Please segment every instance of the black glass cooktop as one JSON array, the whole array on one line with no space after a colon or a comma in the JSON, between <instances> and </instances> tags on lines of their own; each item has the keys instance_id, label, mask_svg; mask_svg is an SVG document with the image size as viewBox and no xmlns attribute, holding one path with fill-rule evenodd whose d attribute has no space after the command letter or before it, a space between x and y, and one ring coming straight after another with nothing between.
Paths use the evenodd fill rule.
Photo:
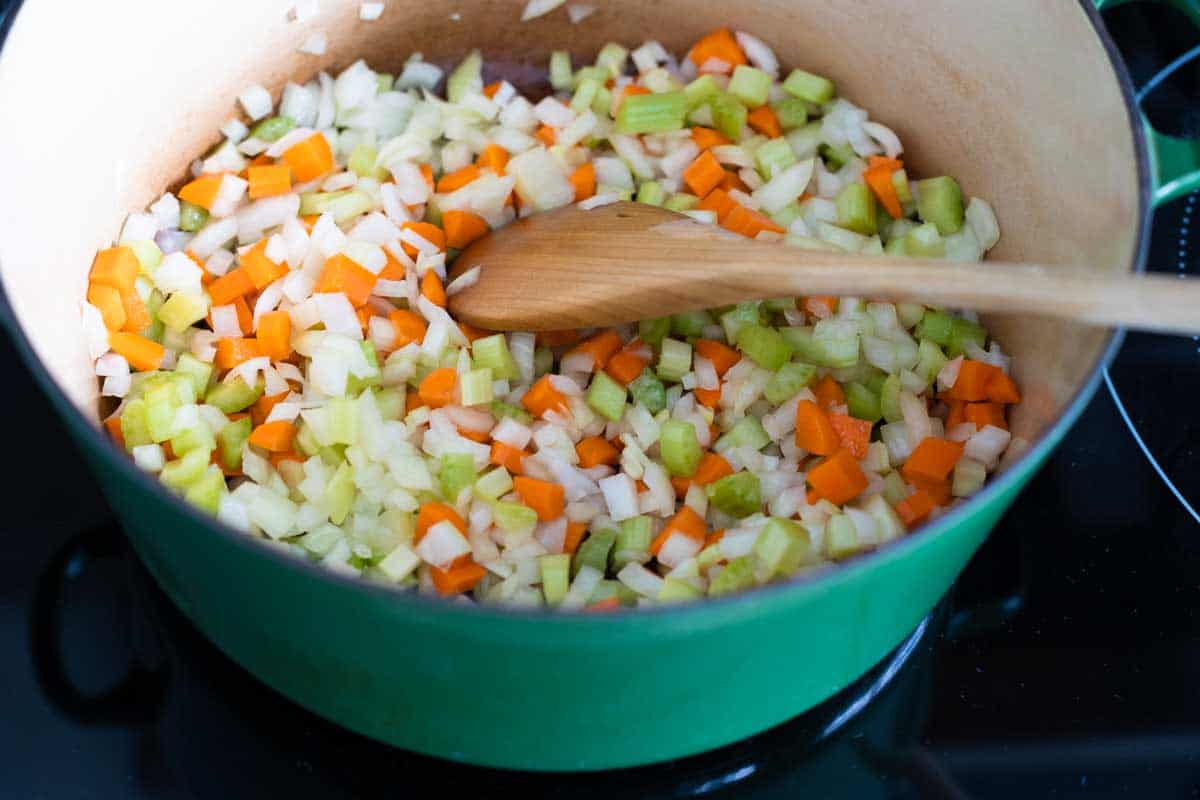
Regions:
<instances>
[{"instance_id":1,"label":"black glass cooktop","mask_svg":"<svg viewBox=\"0 0 1200 800\"><path fill-rule=\"evenodd\" d=\"M635 770L556 777L478 769L404 753L351 734L288 703L220 654L170 605L132 555L75 450L5 342L0 342L0 373L9 376L5 400L9 452L17 455L0 484L6 512L0 527L0 685L6 690L0 721L0 794L7 797L141 798L433 796L431 786L447 797L880 797L1008 798L1015 797L1200 797L1200 525L1187 503L1200 506L1200 342L1131 334L1110 376L1077 425L978 553L952 593L892 655L851 688L806 715L744 742L705 755ZM1107 19L1139 84L1196 43L1197 35L1158 7L1118 7ZM1164 270L1200 271L1196 196L1174 202L1156 215L1151 263ZM1146 98L1156 122L1174 133L1195 133L1197 68L1187 65Z\"/></svg>"}]
</instances>

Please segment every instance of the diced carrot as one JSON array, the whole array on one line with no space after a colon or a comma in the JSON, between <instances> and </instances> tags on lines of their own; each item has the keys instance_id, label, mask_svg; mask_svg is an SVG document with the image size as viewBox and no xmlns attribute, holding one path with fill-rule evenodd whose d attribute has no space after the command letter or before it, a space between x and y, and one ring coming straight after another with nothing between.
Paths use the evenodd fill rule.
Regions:
<instances>
[{"instance_id":1,"label":"diced carrot","mask_svg":"<svg viewBox=\"0 0 1200 800\"><path fill-rule=\"evenodd\" d=\"M436 590L443 597L461 594L470 590L486 575L486 568L472 561L462 564L456 564L446 569L430 566L430 576Z\"/></svg>"},{"instance_id":2,"label":"diced carrot","mask_svg":"<svg viewBox=\"0 0 1200 800\"><path fill-rule=\"evenodd\" d=\"M522 398L522 404L530 414L537 418L542 417L547 411L554 410L561 413L569 408L567 398L553 386L548 375L544 375L532 385Z\"/></svg>"},{"instance_id":3,"label":"diced carrot","mask_svg":"<svg viewBox=\"0 0 1200 800\"><path fill-rule=\"evenodd\" d=\"M838 298L833 296L809 296L804 298L801 304L801 309L811 316L822 318L826 318L836 313L838 306Z\"/></svg>"},{"instance_id":4,"label":"diced carrot","mask_svg":"<svg viewBox=\"0 0 1200 800\"><path fill-rule=\"evenodd\" d=\"M251 405L249 413L254 426L258 426L263 425L276 405L287 397L289 392L285 391L272 395L263 394Z\"/></svg>"},{"instance_id":5,"label":"diced carrot","mask_svg":"<svg viewBox=\"0 0 1200 800\"><path fill-rule=\"evenodd\" d=\"M390 252L385 249L386 262L384 267L380 272L377 277L382 280L391 280L395 281L404 280L406 276L406 267L394 257Z\"/></svg>"},{"instance_id":6,"label":"diced carrot","mask_svg":"<svg viewBox=\"0 0 1200 800\"><path fill-rule=\"evenodd\" d=\"M646 367L648 361L640 356L630 352L623 351L615 354L610 358L604 368L606 373L615 380L623 385L627 385L636 379Z\"/></svg>"},{"instance_id":7,"label":"diced carrot","mask_svg":"<svg viewBox=\"0 0 1200 800\"><path fill-rule=\"evenodd\" d=\"M364 305L355 309L355 315L365 336L368 331L370 319L374 316L381 316L368 306Z\"/></svg>"},{"instance_id":8,"label":"diced carrot","mask_svg":"<svg viewBox=\"0 0 1200 800\"><path fill-rule=\"evenodd\" d=\"M523 474L523 459L526 454L524 451L502 442L495 441L491 443L490 458L490 463L504 467L507 471L515 475Z\"/></svg>"},{"instance_id":9,"label":"diced carrot","mask_svg":"<svg viewBox=\"0 0 1200 800\"><path fill-rule=\"evenodd\" d=\"M869 483L858 462L848 450L839 450L808 471L807 481L818 494L836 505L841 505L853 499L866 489Z\"/></svg>"},{"instance_id":10,"label":"diced carrot","mask_svg":"<svg viewBox=\"0 0 1200 800\"><path fill-rule=\"evenodd\" d=\"M732 33L728 29L722 28L710 33L695 43L688 54L688 58L698 67L703 67L709 59L717 59L729 65L729 70L738 65L748 64L745 54Z\"/></svg>"},{"instance_id":11,"label":"diced carrot","mask_svg":"<svg viewBox=\"0 0 1200 800\"><path fill-rule=\"evenodd\" d=\"M104 420L103 424L107 432L114 442L123 449L125 449L125 442L121 424L120 415L115 414Z\"/></svg>"},{"instance_id":12,"label":"diced carrot","mask_svg":"<svg viewBox=\"0 0 1200 800\"><path fill-rule=\"evenodd\" d=\"M449 210L444 212L442 221L448 247L458 249L462 249L489 232L490 228L487 222L480 216L470 211L458 210Z\"/></svg>"},{"instance_id":13,"label":"diced carrot","mask_svg":"<svg viewBox=\"0 0 1200 800\"><path fill-rule=\"evenodd\" d=\"M290 343L291 325L291 318L287 311L280 310L264 314L260 319L257 331L257 336L262 353L274 361L285 361L292 351Z\"/></svg>"},{"instance_id":14,"label":"diced carrot","mask_svg":"<svg viewBox=\"0 0 1200 800\"><path fill-rule=\"evenodd\" d=\"M902 207L892 179L893 171L884 166L868 168L863 174L864 181L869 187L890 216L894 219L899 219L903 214Z\"/></svg>"},{"instance_id":15,"label":"diced carrot","mask_svg":"<svg viewBox=\"0 0 1200 800\"><path fill-rule=\"evenodd\" d=\"M958 425L967 421L965 414L966 402L959 400L947 400L948 412L944 425L945 430L948 432Z\"/></svg>"},{"instance_id":16,"label":"diced carrot","mask_svg":"<svg viewBox=\"0 0 1200 800\"><path fill-rule=\"evenodd\" d=\"M1005 413L1004 406L998 403L986 402L979 403L967 403L964 412L965 421L975 424L976 428L980 430L988 425L1007 430L1008 428Z\"/></svg>"},{"instance_id":17,"label":"diced carrot","mask_svg":"<svg viewBox=\"0 0 1200 800\"><path fill-rule=\"evenodd\" d=\"M436 185L436 191L440 193L447 193L452 192L464 186L477 179L481 173L480 168L472 163L454 172L441 176Z\"/></svg>"},{"instance_id":18,"label":"diced carrot","mask_svg":"<svg viewBox=\"0 0 1200 800\"><path fill-rule=\"evenodd\" d=\"M207 173L196 178L183 186L177 194L180 200L210 210L217 197L224 178L224 173Z\"/></svg>"},{"instance_id":19,"label":"diced carrot","mask_svg":"<svg viewBox=\"0 0 1200 800\"><path fill-rule=\"evenodd\" d=\"M690 488L692 482L690 478L679 477L670 477L670 483L674 489L677 500L683 500Z\"/></svg>"},{"instance_id":20,"label":"diced carrot","mask_svg":"<svg viewBox=\"0 0 1200 800\"><path fill-rule=\"evenodd\" d=\"M241 255L239 260L242 268L253 285L254 289L260 291L289 272L289 265L285 262L277 263L270 260L266 255L267 239L264 238Z\"/></svg>"},{"instance_id":21,"label":"diced carrot","mask_svg":"<svg viewBox=\"0 0 1200 800\"><path fill-rule=\"evenodd\" d=\"M439 502L426 502L420 506L418 513L413 540L413 544L418 544L432 526L440 522L447 521L454 525L464 536L468 533L467 524L452 506Z\"/></svg>"},{"instance_id":22,"label":"diced carrot","mask_svg":"<svg viewBox=\"0 0 1200 800\"><path fill-rule=\"evenodd\" d=\"M429 300L433 304L443 308L446 306L447 300L445 290L440 279L437 274L433 269L429 269L425 273L421 281L421 294Z\"/></svg>"},{"instance_id":23,"label":"diced carrot","mask_svg":"<svg viewBox=\"0 0 1200 800\"><path fill-rule=\"evenodd\" d=\"M120 297L125 316L125 321L121 329L128 332L138 333L153 325L153 320L148 310L135 289L120 292Z\"/></svg>"},{"instance_id":24,"label":"diced carrot","mask_svg":"<svg viewBox=\"0 0 1200 800\"><path fill-rule=\"evenodd\" d=\"M247 360L258 357L263 355L259 342L255 339L249 338L222 338L216 342L216 356L214 362L219 369L225 370L230 369Z\"/></svg>"},{"instance_id":25,"label":"diced carrot","mask_svg":"<svg viewBox=\"0 0 1200 800\"><path fill-rule=\"evenodd\" d=\"M230 304L237 298L247 294L255 289L254 284L246 268L240 267L230 271L223 276L216 278L208 287L208 291L213 304L218 306Z\"/></svg>"},{"instance_id":26,"label":"diced carrot","mask_svg":"<svg viewBox=\"0 0 1200 800\"><path fill-rule=\"evenodd\" d=\"M735 171L726 170L719 187L727 191L735 189L745 192L749 192L749 188Z\"/></svg>"},{"instance_id":27,"label":"diced carrot","mask_svg":"<svg viewBox=\"0 0 1200 800\"><path fill-rule=\"evenodd\" d=\"M613 329L607 329L577 345L568 352L567 356L583 353L591 355L593 359L593 371L604 368L611 357L621 349L622 345L621 339Z\"/></svg>"},{"instance_id":28,"label":"diced carrot","mask_svg":"<svg viewBox=\"0 0 1200 800\"><path fill-rule=\"evenodd\" d=\"M773 232L782 234L786 231L767 217L759 212L748 209L740 205L736 205L721 223L722 227L750 238L754 238L763 231Z\"/></svg>"},{"instance_id":29,"label":"diced carrot","mask_svg":"<svg viewBox=\"0 0 1200 800\"><path fill-rule=\"evenodd\" d=\"M890 172L894 172L904 167L902 160L876 155L868 157L868 168L875 169L886 169Z\"/></svg>"},{"instance_id":30,"label":"diced carrot","mask_svg":"<svg viewBox=\"0 0 1200 800\"><path fill-rule=\"evenodd\" d=\"M442 253L446 250L446 238L445 233L440 227L427 222L406 222L401 225L402 229L411 230L419 236L435 246ZM407 243L402 243L403 250L410 258L417 259L419 252L416 247Z\"/></svg>"},{"instance_id":31,"label":"diced carrot","mask_svg":"<svg viewBox=\"0 0 1200 800\"><path fill-rule=\"evenodd\" d=\"M307 232L311 233L313 227L320 217L318 214L311 214L307 215L301 215L299 218L301 222L304 226Z\"/></svg>"},{"instance_id":32,"label":"diced carrot","mask_svg":"<svg viewBox=\"0 0 1200 800\"><path fill-rule=\"evenodd\" d=\"M117 331L122 329L128 321L121 292L114 287L93 282L89 286L87 294L87 301L99 310L105 325L111 331Z\"/></svg>"},{"instance_id":33,"label":"diced carrot","mask_svg":"<svg viewBox=\"0 0 1200 800\"><path fill-rule=\"evenodd\" d=\"M697 401L706 407L712 409L716 408L720 400L722 390L719 388L710 390L696 387L693 391Z\"/></svg>"},{"instance_id":34,"label":"diced carrot","mask_svg":"<svg viewBox=\"0 0 1200 800\"><path fill-rule=\"evenodd\" d=\"M361 307L366 304L377 281L377 276L341 252L327 259L313 290L318 293L343 293L354 307Z\"/></svg>"},{"instance_id":35,"label":"diced carrot","mask_svg":"<svg viewBox=\"0 0 1200 800\"><path fill-rule=\"evenodd\" d=\"M558 347L578 342L581 338L578 330L574 329L567 330L541 331L536 334L536 341L537 345L550 348Z\"/></svg>"},{"instance_id":36,"label":"diced carrot","mask_svg":"<svg viewBox=\"0 0 1200 800\"><path fill-rule=\"evenodd\" d=\"M418 393L422 403L434 409L453 404L457 378L456 370L448 367L444 367L432 371L425 376L418 388Z\"/></svg>"},{"instance_id":37,"label":"diced carrot","mask_svg":"<svg viewBox=\"0 0 1200 800\"><path fill-rule=\"evenodd\" d=\"M423 318L415 312L405 309L397 309L387 315L395 330L396 336L394 347L398 349L412 343L422 344L427 328L427 324Z\"/></svg>"},{"instance_id":38,"label":"diced carrot","mask_svg":"<svg viewBox=\"0 0 1200 800\"><path fill-rule=\"evenodd\" d=\"M908 481L922 480L935 482L947 479L957 462L964 452L964 443L951 441L934 437L926 437L919 442L900 469L901 475Z\"/></svg>"},{"instance_id":39,"label":"diced carrot","mask_svg":"<svg viewBox=\"0 0 1200 800\"><path fill-rule=\"evenodd\" d=\"M489 168L498 175L503 175L509 158L509 152L500 146L495 144L489 144L477 158L475 164L480 168Z\"/></svg>"},{"instance_id":40,"label":"diced carrot","mask_svg":"<svg viewBox=\"0 0 1200 800\"><path fill-rule=\"evenodd\" d=\"M574 554L582 540L587 528L587 524L583 522L578 522L568 521L566 535L565 535L563 552L569 554Z\"/></svg>"},{"instance_id":41,"label":"diced carrot","mask_svg":"<svg viewBox=\"0 0 1200 800\"><path fill-rule=\"evenodd\" d=\"M253 313L247 301L246 295L235 299L232 304L233 305L237 316L239 327L244 336L249 336L253 331Z\"/></svg>"},{"instance_id":42,"label":"diced carrot","mask_svg":"<svg viewBox=\"0 0 1200 800\"><path fill-rule=\"evenodd\" d=\"M950 479L933 481L915 477L907 481L914 486L927 493L936 505L941 506L948 505L952 500L952 484Z\"/></svg>"},{"instance_id":43,"label":"diced carrot","mask_svg":"<svg viewBox=\"0 0 1200 800\"><path fill-rule=\"evenodd\" d=\"M250 166L247 171L248 181L248 194L251 199L257 199L285 194L291 192L291 171L289 166L285 164L275 164L266 166Z\"/></svg>"},{"instance_id":44,"label":"diced carrot","mask_svg":"<svg viewBox=\"0 0 1200 800\"><path fill-rule=\"evenodd\" d=\"M648 486L641 479L637 479L635 483L638 495L648 490Z\"/></svg>"},{"instance_id":45,"label":"diced carrot","mask_svg":"<svg viewBox=\"0 0 1200 800\"><path fill-rule=\"evenodd\" d=\"M736 350L718 341L709 339L697 339L694 345L696 353L712 363L719 377L723 377L729 369L741 360L741 354Z\"/></svg>"},{"instance_id":46,"label":"diced carrot","mask_svg":"<svg viewBox=\"0 0 1200 800\"><path fill-rule=\"evenodd\" d=\"M722 188L715 188L701 198L696 207L702 210L709 210L715 212L719 223L728 218L735 208L740 207Z\"/></svg>"},{"instance_id":47,"label":"diced carrot","mask_svg":"<svg viewBox=\"0 0 1200 800\"><path fill-rule=\"evenodd\" d=\"M136 334L127 332L114 331L109 333L109 344L113 351L124 357L134 370L145 371L158 369L162 362L166 349L159 343Z\"/></svg>"},{"instance_id":48,"label":"diced carrot","mask_svg":"<svg viewBox=\"0 0 1200 800\"><path fill-rule=\"evenodd\" d=\"M590 161L575 169L570 176L570 181L575 190L574 201L578 202L594 195L596 191L596 174L594 164Z\"/></svg>"},{"instance_id":49,"label":"diced carrot","mask_svg":"<svg viewBox=\"0 0 1200 800\"><path fill-rule=\"evenodd\" d=\"M591 436L580 440L575 447L579 460L579 466L585 469L600 465L614 465L618 463L621 453L607 440L600 436Z\"/></svg>"},{"instance_id":50,"label":"diced carrot","mask_svg":"<svg viewBox=\"0 0 1200 800\"><path fill-rule=\"evenodd\" d=\"M431 191L435 189L435 182L431 165L427 163L422 163L419 168L423 178Z\"/></svg>"},{"instance_id":51,"label":"diced carrot","mask_svg":"<svg viewBox=\"0 0 1200 800\"><path fill-rule=\"evenodd\" d=\"M497 81L486 85L483 89L483 93L487 98L492 99L502 86L501 82Z\"/></svg>"},{"instance_id":52,"label":"diced carrot","mask_svg":"<svg viewBox=\"0 0 1200 800\"><path fill-rule=\"evenodd\" d=\"M565 507L565 491L562 485L555 483L532 478L523 475L513 478L514 490L523 504L528 506L536 512L539 519L544 522L557 519L563 515Z\"/></svg>"},{"instance_id":53,"label":"diced carrot","mask_svg":"<svg viewBox=\"0 0 1200 800\"><path fill-rule=\"evenodd\" d=\"M298 453L293 447L283 451L270 454L269 461L277 470L281 464L286 461L303 462L306 460L304 456ZM240 469L232 474L242 474ZM229 474L222 465L223 471Z\"/></svg>"},{"instance_id":54,"label":"diced carrot","mask_svg":"<svg viewBox=\"0 0 1200 800\"><path fill-rule=\"evenodd\" d=\"M270 422L266 422L253 430L248 440L250 444L260 447L271 452L282 452L290 449L292 441L296 433L296 427L292 422L285 420L277 420Z\"/></svg>"},{"instance_id":55,"label":"diced carrot","mask_svg":"<svg viewBox=\"0 0 1200 800\"><path fill-rule=\"evenodd\" d=\"M669 520L659 534L650 545L650 552L656 556L668 539L675 533L681 533L702 544L706 538L707 530L705 520L690 507L685 505Z\"/></svg>"},{"instance_id":56,"label":"diced carrot","mask_svg":"<svg viewBox=\"0 0 1200 800\"><path fill-rule=\"evenodd\" d=\"M924 489L919 489L894 507L906 527L911 528L926 519L935 507L934 499Z\"/></svg>"},{"instance_id":57,"label":"diced carrot","mask_svg":"<svg viewBox=\"0 0 1200 800\"><path fill-rule=\"evenodd\" d=\"M838 435L842 447L849 451L857 459L866 458L873 424L869 421L858 419L845 414L835 413L828 413L830 423Z\"/></svg>"},{"instance_id":58,"label":"diced carrot","mask_svg":"<svg viewBox=\"0 0 1200 800\"><path fill-rule=\"evenodd\" d=\"M293 145L282 153L282 160L287 163L298 182L305 183L331 171L334 166L333 155L328 141L322 133L315 133L309 137Z\"/></svg>"},{"instance_id":59,"label":"diced carrot","mask_svg":"<svg viewBox=\"0 0 1200 800\"><path fill-rule=\"evenodd\" d=\"M997 370L988 381L985 389L988 400L996 403L1007 404L1019 403L1022 398L1014 380L1001 370Z\"/></svg>"},{"instance_id":60,"label":"diced carrot","mask_svg":"<svg viewBox=\"0 0 1200 800\"><path fill-rule=\"evenodd\" d=\"M774 111L767 105L763 105L751 110L747 116L747 124L754 130L770 138L777 138L783 135L782 127Z\"/></svg>"},{"instance_id":61,"label":"diced carrot","mask_svg":"<svg viewBox=\"0 0 1200 800\"><path fill-rule=\"evenodd\" d=\"M846 400L844 392L839 384L831 376L827 375L811 388L819 406L829 413L833 408L846 405Z\"/></svg>"},{"instance_id":62,"label":"diced carrot","mask_svg":"<svg viewBox=\"0 0 1200 800\"><path fill-rule=\"evenodd\" d=\"M691 128L692 140L701 151L704 151L711 147L732 144L732 141L719 132L711 128L699 126Z\"/></svg>"},{"instance_id":63,"label":"diced carrot","mask_svg":"<svg viewBox=\"0 0 1200 800\"><path fill-rule=\"evenodd\" d=\"M704 197L719 186L726 172L711 151L706 149L687 166L683 173L683 180L692 193L699 197Z\"/></svg>"},{"instance_id":64,"label":"diced carrot","mask_svg":"<svg viewBox=\"0 0 1200 800\"><path fill-rule=\"evenodd\" d=\"M533 135L547 147L551 147L555 145L557 140L557 134L553 128L545 124L541 124Z\"/></svg>"},{"instance_id":65,"label":"diced carrot","mask_svg":"<svg viewBox=\"0 0 1200 800\"><path fill-rule=\"evenodd\" d=\"M613 612L619 610L621 606L619 598L615 595L613 595L585 606L583 610L586 613L600 613Z\"/></svg>"},{"instance_id":66,"label":"diced carrot","mask_svg":"<svg viewBox=\"0 0 1200 800\"><path fill-rule=\"evenodd\" d=\"M692 477L692 481L702 487L734 473L733 469L729 462L720 455L714 452L706 452L700 461L695 473Z\"/></svg>"},{"instance_id":67,"label":"diced carrot","mask_svg":"<svg viewBox=\"0 0 1200 800\"><path fill-rule=\"evenodd\" d=\"M798 401L797 420L795 435L795 443L797 447L816 455L833 455L840 447L840 440L825 411L813 401L803 399Z\"/></svg>"},{"instance_id":68,"label":"diced carrot","mask_svg":"<svg viewBox=\"0 0 1200 800\"><path fill-rule=\"evenodd\" d=\"M962 362L954 385L948 390L941 394L944 399L962 400L969 402L977 402L989 399L988 394L989 385L997 373L1003 374L999 367L980 361L967 359Z\"/></svg>"},{"instance_id":69,"label":"diced carrot","mask_svg":"<svg viewBox=\"0 0 1200 800\"><path fill-rule=\"evenodd\" d=\"M94 258L88 279L93 283L108 286L123 292L133 289L140 267L139 261L131 248L124 246L118 246L99 251Z\"/></svg>"},{"instance_id":70,"label":"diced carrot","mask_svg":"<svg viewBox=\"0 0 1200 800\"><path fill-rule=\"evenodd\" d=\"M725 529L717 529L708 534L705 540L704 547L709 547L720 542L723 538L725 534Z\"/></svg>"},{"instance_id":71,"label":"diced carrot","mask_svg":"<svg viewBox=\"0 0 1200 800\"><path fill-rule=\"evenodd\" d=\"M492 335L496 332L472 326L462 321L458 321L458 327L469 342L473 342L477 339Z\"/></svg>"}]
</instances>

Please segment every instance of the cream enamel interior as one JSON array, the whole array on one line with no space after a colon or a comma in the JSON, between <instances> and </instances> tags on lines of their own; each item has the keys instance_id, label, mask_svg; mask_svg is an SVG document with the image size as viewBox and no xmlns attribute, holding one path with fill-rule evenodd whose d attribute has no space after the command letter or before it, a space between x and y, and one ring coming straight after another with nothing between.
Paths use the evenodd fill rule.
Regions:
<instances>
[{"instance_id":1,"label":"cream enamel interior","mask_svg":"<svg viewBox=\"0 0 1200 800\"><path fill-rule=\"evenodd\" d=\"M182 177L189 162L215 143L218 125L237 112L235 95L249 83L263 83L278 97L287 80L308 80L320 69L339 70L361 56L377 69L396 70L414 49L439 62L451 62L473 47L535 81L541 80L550 50L567 46L578 59L591 57L609 39L633 45L654 37L675 53L712 27L728 25L754 33L773 46L786 67L799 66L834 77L840 93L901 134L911 175L953 174L968 192L992 201L1004 233L994 258L1094 265L1097 270L1125 271L1133 264L1142 214L1134 134L1115 73L1099 39L1077 0L1016 0L983 4L969 0L768 0L731 6L679 0L590 0L599 10L579 25L570 25L563 9L528 24L518 22L525 0L390 0L379 21L359 22L357 0L321 0L319 18L300 24L288 21L289 0L209 0L201 6L146 0L75 4L25 0L0 57L0 96L12 117L0 130L0 167L10 204L0 219L0 277L20 323L59 386L87 416L96 418L97 388L79 328L78 311L93 254L116 236L127 213L141 209ZM1034 439L1063 411L1103 354L1109 334L1102 329L1021 317L997 317L986 320L1014 361L1025 399L1014 416L1015 433ZM328 35L329 49L321 58L296 52L298 45L317 30Z\"/></svg>"}]
</instances>

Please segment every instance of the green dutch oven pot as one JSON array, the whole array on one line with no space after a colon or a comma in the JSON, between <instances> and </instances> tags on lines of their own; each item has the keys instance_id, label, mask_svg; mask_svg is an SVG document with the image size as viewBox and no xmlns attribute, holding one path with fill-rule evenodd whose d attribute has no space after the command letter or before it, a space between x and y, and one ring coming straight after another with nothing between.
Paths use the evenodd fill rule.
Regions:
<instances>
[{"instance_id":1,"label":"green dutch oven pot","mask_svg":"<svg viewBox=\"0 0 1200 800\"><path fill-rule=\"evenodd\" d=\"M540 770L582 770L637 765L700 752L755 733L799 714L851 683L904 638L944 594L983 539L1089 400L1120 333L1016 316L986 320L1014 360L1025 398L1012 423L1029 448L974 498L903 540L817 577L687 607L579 616L454 605L335 575L227 528L190 508L139 471L100 433L96 390L77 321L92 253L115 238L125 214L154 200L207 147L245 85L260 81L278 95L286 81L345 66L359 57L393 71L413 49L448 64L476 45L519 78L542 75L551 48L566 46L581 60L609 40L637 42L653 36L678 53L714 26L731 25L766 38L783 60L834 77L842 93L897 129L910 148L904 158L916 174L950 173L995 205L1004 233L996 258L1086 264L1117 272L1141 268L1150 197L1170 197L1196 187L1197 150L1152 135L1170 161L1146 158L1142 123L1094 9L1073 0L1020 0L983 4L966 0L803 0L720 4L681 0L606 0L583 24L571 25L562 10L520 25L521 0L390 0L379 22L358 22L357 2L325 0L315 21L287 22L287 2L208 1L201 7L143 0L72 4L27 0L12 20L0 59L0 98L13 116L0 133L0 165L7 201L0 219L0 263L5 327L86 457L141 558L170 597L215 644L264 682L298 703L355 731L410 750L483 765ZM322 57L298 54L297 45L318 29L329 37Z\"/></svg>"}]
</instances>

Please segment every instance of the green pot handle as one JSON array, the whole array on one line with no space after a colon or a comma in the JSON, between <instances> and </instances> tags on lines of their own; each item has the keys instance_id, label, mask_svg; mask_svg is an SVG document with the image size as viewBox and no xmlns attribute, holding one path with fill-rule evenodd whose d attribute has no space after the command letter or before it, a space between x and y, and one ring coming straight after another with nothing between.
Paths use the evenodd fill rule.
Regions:
<instances>
[{"instance_id":1,"label":"green pot handle","mask_svg":"<svg viewBox=\"0 0 1200 800\"><path fill-rule=\"evenodd\" d=\"M1166 135L1154 129L1139 108L1148 149L1153 183L1152 201L1155 207L1181 196L1200 189L1200 140L1187 140ZM1160 0L1186 15L1200 31L1200 0ZM1098 10L1103 10L1132 1L1128 0L1094 0ZM1163 70L1173 69L1176 65L1171 65Z\"/></svg>"}]
</instances>

